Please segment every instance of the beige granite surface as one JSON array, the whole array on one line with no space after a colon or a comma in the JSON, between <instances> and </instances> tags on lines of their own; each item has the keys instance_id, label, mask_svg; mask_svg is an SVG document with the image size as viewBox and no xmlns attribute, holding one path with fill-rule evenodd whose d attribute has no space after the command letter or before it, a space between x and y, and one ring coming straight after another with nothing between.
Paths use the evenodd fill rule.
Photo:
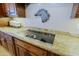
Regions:
<instances>
[{"instance_id":1,"label":"beige granite surface","mask_svg":"<svg viewBox=\"0 0 79 59\"><path fill-rule=\"evenodd\" d=\"M53 31L45 30L47 29L43 30L41 28L40 31L48 32L54 34L55 34L54 44L50 44L41 42L42 41L36 40L31 38L25 37L25 33L27 29L28 31L28 28L19 28L5 27L0 27L0 31L4 32L19 39L30 43L39 47L50 51L61 55L79 55L79 37L77 36L78 37L70 35L70 33L65 32ZM30 29L38 30L40 29L38 29L36 29L32 28Z\"/></svg>"}]
</instances>

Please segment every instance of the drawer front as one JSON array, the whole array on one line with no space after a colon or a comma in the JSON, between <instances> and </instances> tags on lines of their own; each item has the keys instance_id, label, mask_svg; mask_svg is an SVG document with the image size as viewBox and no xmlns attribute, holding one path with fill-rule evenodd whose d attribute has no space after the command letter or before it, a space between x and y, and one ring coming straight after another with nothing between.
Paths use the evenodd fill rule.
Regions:
<instances>
[{"instance_id":1,"label":"drawer front","mask_svg":"<svg viewBox=\"0 0 79 59\"><path fill-rule=\"evenodd\" d=\"M41 49L30 44L17 39L15 41L17 45L21 46L26 49L35 54L40 56L45 55L47 55L47 51Z\"/></svg>"}]
</instances>

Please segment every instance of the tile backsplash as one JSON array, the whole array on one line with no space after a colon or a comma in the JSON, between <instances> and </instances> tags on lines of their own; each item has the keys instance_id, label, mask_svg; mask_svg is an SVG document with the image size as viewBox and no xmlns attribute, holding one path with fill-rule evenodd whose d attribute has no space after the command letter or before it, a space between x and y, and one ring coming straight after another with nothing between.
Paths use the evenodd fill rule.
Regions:
<instances>
[{"instance_id":1,"label":"tile backsplash","mask_svg":"<svg viewBox=\"0 0 79 59\"><path fill-rule=\"evenodd\" d=\"M29 20L26 20L26 25L28 26L42 28L51 29L55 30L66 31L67 32L72 30L74 26L74 25L71 19L71 16L73 5L72 3L49 3L45 4L43 3L40 3L36 4L31 4L26 8L26 12L27 16L26 14L27 18L29 18ZM48 21L44 23L41 22L41 18L40 17L36 17L35 14L39 9L41 9L42 8L48 10L48 11L50 15L50 17Z\"/></svg>"}]
</instances>

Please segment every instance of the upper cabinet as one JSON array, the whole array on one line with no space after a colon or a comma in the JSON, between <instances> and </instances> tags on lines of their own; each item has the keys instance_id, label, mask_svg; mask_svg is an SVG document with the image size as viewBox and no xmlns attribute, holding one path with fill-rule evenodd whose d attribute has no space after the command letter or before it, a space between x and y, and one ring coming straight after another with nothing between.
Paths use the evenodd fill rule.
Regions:
<instances>
[{"instance_id":1,"label":"upper cabinet","mask_svg":"<svg viewBox=\"0 0 79 59\"><path fill-rule=\"evenodd\" d=\"M6 6L5 4L1 3L0 4L0 17L7 17Z\"/></svg>"},{"instance_id":2,"label":"upper cabinet","mask_svg":"<svg viewBox=\"0 0 79 59\"><path fill-rule=\"evenodd\" d=\"M6 8L6 11L8 16L11 17L17 17L18 15L16 10L16 6L15 3L7 3L5 4Z\"/></svg>"},{"instance_id":3,"label":"upper cabinet","mask_svg":"<svg viewBox=\"0 0 79 59\"><path fill-rule=\"evenodd\" d=\"M19 18L20 17L25 17L25 4L23 3L16 3L16 10Z\"/></svg>"},{"instance_id":4,"label":"upper cabinet","mask_svg":"<svg viewBox=\"0 0 79 59\"><path fill-rule=\"evenodd\" d=\"M79 18L79 4L77 4L77 9L75 17L78 18Z\"/></svg>"},{"instance_id":5,"label":"upper cabinet","mask_svg":"<svg viewBox=\"0 0 79 59\"><path fill-rule=\"evenodd\" d=\"M25 3L15 3L17 4L13 3L7 3L6 6L8 15L11 17L25 17Z\"/></svg>"},{"instance_id":6,"label":"upper cabinet","mask_svg":"<svg viewBox=\"0 0 79 59\"><path fill-rule=\"evenodd\" d=\"M0 3L0 17L25 17L25 3L15 3L17 4L13 3Z\"/></svg>"}]
</instances>

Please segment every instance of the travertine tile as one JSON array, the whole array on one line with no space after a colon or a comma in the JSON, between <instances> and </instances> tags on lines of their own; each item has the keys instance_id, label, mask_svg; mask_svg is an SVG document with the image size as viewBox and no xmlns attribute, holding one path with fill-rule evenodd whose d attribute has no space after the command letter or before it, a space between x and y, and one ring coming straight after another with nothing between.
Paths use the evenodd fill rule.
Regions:
<instances>
[{"instance_id":1,"label":"travertine tile","mask_svg":"<svg viewBox=\"0 0 79 59\"><path fill-rule=\"evenodd\" d=\"M9 52L4 48L1 46L0 47L0 56L11 56Z\"/></svg>"}]
</instances>

